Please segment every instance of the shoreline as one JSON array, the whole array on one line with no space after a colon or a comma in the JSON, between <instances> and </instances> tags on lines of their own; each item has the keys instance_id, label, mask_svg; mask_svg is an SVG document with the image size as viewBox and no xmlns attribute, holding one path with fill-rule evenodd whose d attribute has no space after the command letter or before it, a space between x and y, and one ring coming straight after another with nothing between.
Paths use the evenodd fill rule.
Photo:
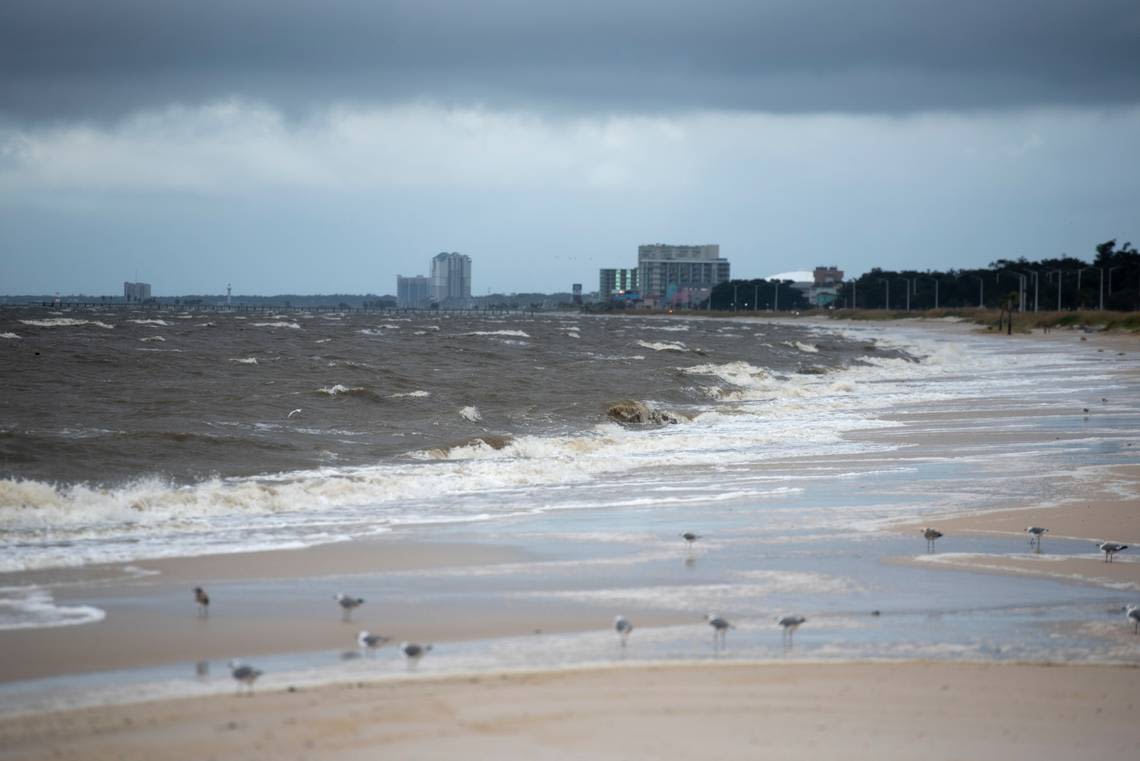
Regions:
<instances>
[{"instance_id":1,"label":"shoreline","mask_svg":"<svg viewBox=\"0 0 1140 761\"><path fill-rule=\"evenodd\" d=\"M461 757L474 760L524 756L594 758L735 756L750 745L773 757L799 759L840 752L848 759L910 758L921 745L924 759L1069 758L1091 753L1132 753L1140 749L1140 704L1135 691L1136 666L909 662L890 663L672 664L367 681L290 689L267 686L251 698L228 695L167 699L0 718L0 757L13 760L50 757L199 759L209 757L277 758L299 752L311 759L361 758L385 754L405 759Z\"/></svg>"}]
</instances>

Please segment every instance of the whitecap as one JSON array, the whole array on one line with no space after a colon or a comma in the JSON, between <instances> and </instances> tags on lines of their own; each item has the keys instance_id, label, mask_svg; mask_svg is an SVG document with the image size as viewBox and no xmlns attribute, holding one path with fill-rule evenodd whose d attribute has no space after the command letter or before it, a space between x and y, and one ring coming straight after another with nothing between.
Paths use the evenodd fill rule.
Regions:
<instances>
[{"instance_id":1,"label":"whitecap","mask_svg":"<svg viewBox=\"0 0 1140 761\"><path fill-rule=\"evenodd\" d=\"M254 365L258 365L258 360L254 357L248 357L244 358L230 358L229 361L241 364Z\"/></svg>"},{"instance_id":2,"label":"whitecap","mask_svg":"<svg viewBox=\"0 0 1140 761\"><path fill-rule=\"evenodd\" d=\"M479 422L482 420L482 416L477 407L472 405L464 407L459 411L459 416L471 422Z\"/></svg>"},{"instance_id":3,"label":"whitecap","mask_svg":"<svg viewBox=\"0 0 1140 761\"><path fill-rule=\"evenodd\" d=\"M83 320L71 318L60 318L55 318L39 320L20 320L21 323L39 327L76 327L90 325L106 329L113 329L114 326L103 322L91 320Z\"/></svg>"},{"instance_id":4,"label":"whitecap","mask_svg":"<svg viewBox=\"0 0 1140 761\"><path fill-rule=\"evenodd\" d=\"M279 321L273 322L263 322L253 323L254 326L259 327L286 328L299 330L301 327L297 322Z\"/></svg>"},{"instance_id":5,"label":"whitecap","mask_svg":"<svg viewBox=\"0 0 1140 761\"><path fill-rule=\"evenodd\" d=\"M161 319L130 319L126 322L143 325L168 326L169 323Z\"/></svg>"},{"instance_id":6,"label":"whitecap","mask_svg":"<svg viewBox=\"0 0 1140 761\"><path fill-rule=\"evenodd\" d=\"M465 336L503 336L525 338L530 338L531 336L525 332L520 330L499 330L495 331L474 331L462 334Z\"/></svg>"},{"instance_id":7,"label":"whitecap","mask_svg":"<svg viewBox=\"0 0 1140 761\"><path fill-rule=\"evenodd\" d=\"M417 390L411 392L390 394L390 398L426 398L431 396L430 392L422 390Z\"/></svg>"},{"instance_id":8,"label":"whitecap","mask_svg":"<svg viewBox=\"0 0 1140 761\"><path fill-rule=\"evenodd\" d=\"M642 347L658 351L687 352L688 348L683 343L677 342L647 342L640 339L636 344Z\"/></svg>"},{"instance_id":9,"label":"whitecap","mask_svg":"<svg viewBox=\"0 0 1140 761\"><path fill-rule=\"evenodd\" d=\"M20 336L14 333L10 332L6 332L4 333L0 333L0 338L8 339L13 340L21 340Z\"/></svg>"},{"instance_id":10,"label":"whitecap","mask_svg":"<svg viewBox=\"0 0 1140 761\"><path fill-rule=\"evenodd\" d=\"M140 338L139 341L144 342L164 342L167 340L163 337L158 335L154 335L148 337Z\"/></svg>"}]
</instances>

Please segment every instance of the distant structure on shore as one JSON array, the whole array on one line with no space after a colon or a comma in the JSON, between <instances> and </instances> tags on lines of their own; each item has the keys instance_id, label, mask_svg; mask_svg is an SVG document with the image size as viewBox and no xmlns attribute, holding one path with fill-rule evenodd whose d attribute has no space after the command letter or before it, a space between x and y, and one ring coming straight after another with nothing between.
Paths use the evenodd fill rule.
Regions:
<instances>
[{"instance_id":1,"label":"distant structure on shore","mask_svg":"<svg viewBox=\"0 0 1140 761\"><path fill-rule=\"evenodd\" d=\"M470 257L456 252L441 252L432 258L430 264L430 276L397 276L397 304L399 308L424 308L434 305L457 307L468 307L472 301L471 290L471 279L472 263Z\"/></svg>"},{"instance_id":2,"label":"distant structure on shore","mask_svg":"<svg viewBox=\"0 0 1140 761\"><path fill-rule=\"evenodd\" d=\"M813 306L820 308L831 307L839 297L839 288L843 283L844 271L840 270L834 265L815 266L813 273L813 283L806 295Z\"/></svg>"},{"instance_id":3,"label":"distant structure on shore","mask_svg":"<svg viewBox=\"0 0 1140 761\"><path fill-rule=\"evenodd\" d=\"M638 246L638 267L629 269L600 269L599 274L599 298L605 301L622 300L640 302L646 306L665 307L690 307L707 301L715 286L730 279L730 262L720 256L719 244L677 245L656 243Z\"/></svg>"},{"instance_id":4,"label":"distant structure on shore","mask_svg":"<svg viewBox=\"0 0 1140 761\"><path fill-rule=\"evenodd\" d=\"M408 277L397 275L397 307L402 308L424 308L430 305L431 299L431 282L428 277L420 275Z\"/></svg>"},{"instance_id":5,"label":"distant structure on shore","mask_svg":"<svg viewBox=\"0 0 1140 761\"><path fill-rule=\"evenodd\" d=\"M599 287L598 296L603 301L609 301L615 298L623 297L627 294L635 294L640 300L640 287L639 272L637 268L626 269L604 268L599 270Z\"/></svg>"},{"instance_id":6,"label":"distant structure on shore","mask_svg":"<svg viewBox=\"0 0 1140 761\"><path fill-rule=\"evenodd\" d=\"M730 264L727 259L721 258L718 244L691 245L658 244L639 245L638 252L639 278L644 301L648 304L661 307L688 306L705 301L715 286L730 279Z\"/></svg>"},{"instance_id":7,"label":"distant structure on shore","mask_svg":"<svg viewBox=\"0 0 1140 761\"><path fill-rule=\"evenodd\" d=\"M123 284L123 297L126 302L140 302L151 299L151 284L142 282L125 282Z\"/></svg>"},{"instance_id":8,"label":"distant structure on shore","mask_svg":"<svg viewBox=\"0 0 1140 761\"><path fill-rule=\"evenodd\" d=\"M471 257L455 252L442 252L431 259L431 297L433 302L441 304L464 305L471 300Z\"/></svg>"}]
</instances>

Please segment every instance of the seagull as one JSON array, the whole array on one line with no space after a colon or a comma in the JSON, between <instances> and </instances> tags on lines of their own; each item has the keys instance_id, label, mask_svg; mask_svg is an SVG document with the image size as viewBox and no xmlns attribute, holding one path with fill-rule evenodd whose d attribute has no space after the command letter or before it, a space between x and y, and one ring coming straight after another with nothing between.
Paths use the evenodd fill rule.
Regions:
<instances>
[{"instance_id":1,"label":"seagull","mask_svg":"<svg viewBox=\"0 0 1140 761\"><path fill-rule=\"evenodd\" d=\"M400 646L401 650L410 663L415 663L428 652L432 650L432 644L421 645L417 643L406 642L402 642Z\"/></svg>"},{"instance_id":2,"label":"seagull","mask_svg":"<svg viewBox=\"0 0 1140 761\"><path fill-rule=\"evenodd\" d=\"M614 618L614 630L618 633L622 647L625 646L629 635L633 630L633 626L630 621L620 614Z\"/></svg>"},{"instance_id":3,"label":"seagull","mask_svg":"<svg viewBox=\"0 0 1140 761\"><path fill-rule=\"evenodd\" d=\"M1115 553L1127 549L1129 545L1112 542L1105 542L1098 545L1099 550L1105 553L1105 562L1112 562L1112 558Z\"/></svg>"},{"instance_id":4,"label":"seagull","mask_svg":"<svg viewBox=\"0 0 1140 761\"><path fill-rule=\"evenodd\" d=\"M708 623L714 630L714 646L718 641L723 646L727 630L736 628L731 623L722 617L710 612L705 618Z\"/></svg>"},{"instance_id":5,"label":"seagull","mask_svg":"<svg viewBox=\"0 0 1140 761\"><path fill-rule=\"evenodd\" d=\"M358 645L362 650L366 650L372 653L379 647L388 642L390 638L380 635L371 633L367 630L363 630L358 633L357 639Z\"/></svg>"},{"instance_id":6,"label":"seagull","mask_svg":"<svg viewBox=\"0 0 1140 761\"><path fill-rule=\"evenodd\" d=\"M253 695L253 686L258 677L262 675L262 671L251 666L243 664L239 659L232 659L229 664L233 678L238 682L238 694L241 695L241 689L243 685L248 688L248 695Z\"/></svg>"},{"instance_id":7,"label":"seagull","mask_svg":"<svg viewBox=\"0 0 1140 761\"><path fill-rule=\"evenodd\" d=\"M1134 627L1134 634L1140 633L1140 607L1134 606L1128 606L1126 613L1126 618L1132 622Z\"/></svg>"},{"instance_id":8,"label":"seagull","mask_svg":"<svg viewBox=\"0 0 1140 761\"><path fill-rule=\"evenodd\" d=\"M193 592L195 601L198 606L198 611L201 616L208 616L210 600L208 595L201 586L194 588Z\"/></svg>"},{"instance_id":9,"label":"seagull","mask_svg":"<svg viewBox=\"0 0 1140 761\"><path fill-rule=\"evenodd\" d=\"M333 597L343 609L343 621L349 621L351 617L351 611L365 602L364 598L358 598L349 596L343 593L339 593Z\"/></svg>"},{"instance_id":10,"label":"seagull","mask_svg":"<svg viewBox=\"0 0 1140 761\"><path fill-rule=\"evenodd\" d=\"M701 537L693 532L685 532L680 535L686 543L690 549L695 541Z\"/></svg>"},{"instance_id":11,"label":"seagull","mask_svg":"<svg viewBox=\"0 0 1140 761\"><path fill-rule=\"evenodd\" d=\"M1049 529L1036 526L1031 526L1026 528L1026 532L1030 534L1030 545L1036 545L1038 550L1040 550L1040 542L1043 535L1048 532Z\"/></svg>"},{"instance_id":12,"label":"seagull","mask_svg":"<svg viewBox=\"0 0 1140 761\"><path fill-rule=\"evenodd\" d=\"M936 540L942 537L944 533L932 528L922 528L924 538L927 540L927 550L933 552L935 548L935 544Z\"/></svg>"},{"instance_id":13,"label":"seagull","mask_svg":"<svg viewBox=\"0 0 1140 761\"><path fill-rule=\"evenodd\" d=\"M783 635L787 645L791 646L793 633L798 627L806 621L805 617L797 615L785 615L777 618L775 622L783 628Z\"/></svg>"},{"instance_id":14,"label":"seagull","mask_svg":"<svg viewBox=\"0 0 1140 761\"><path fill-rule=\"evenodd\" d=\"M286 419L289 419L301 413L303 410L302 408L298 408L289 412Z\"/></svg>"}]
</instances>

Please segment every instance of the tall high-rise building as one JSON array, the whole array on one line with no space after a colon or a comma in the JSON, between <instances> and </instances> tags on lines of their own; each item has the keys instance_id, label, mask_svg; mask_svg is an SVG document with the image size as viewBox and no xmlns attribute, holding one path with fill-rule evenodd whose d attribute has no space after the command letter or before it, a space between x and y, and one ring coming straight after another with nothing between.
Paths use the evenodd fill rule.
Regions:
<instances>
[{"instance_id":1,"label":"tall high-rise building","mask_svg":"<svg viewBox=\"0 0 1140 761\"><path fill-rule=\"evenodd\" d=\"M604 268L599 270L599 297L604 300L616 294L629 291L639 291L639 270L635 268L628 269L616 268Z\"/></svg>"},{"instance_id":2,"label":"tall high-rise building","mask_svg":"<svg viewBox=\"0 0 1140 761\"><path fill-rule=\"evenodd\" d=\"M469 301L471 297L471 257L455 252L442 252L431 259L431 300L438 303L460 303Z\"/></svg>"},{"instance_id":3,"label":"tall high-rise building","mask_svg":"<svg viewBox=\"0 0 1140 761\"><path fill-rule=\"evenodd\" d=\"M431 280L425 276L415 276L407 277L397 275L397 303L399 308L422 308L428 306L431 301Z\"/></svg>"},{"instance_id":4,"label":"tall high-rise building","mask_svg":"<svg viewBox=\"0 0 1140 761\"><path fill-rule=\"evenodd\" d=\"M137 282L124 282L123 286L124 294L124 300L130 302L140 302L151 298L151 286L149 283Z\"/></svg>"},{"instance_id":5,"label":"tall high-rise building","mask_svg":"<svg viewBox=\"0 0 1140 761\"><path fill-rule=\"evenodd\" d=\"M730 279L730 265L728 260L720 257L718 244L688 245L651 244L638 246L639 279L643 297L648 302L661 304L675 300L679 294L703 293ZM697 301L688 296L683 301Z\"/></svg>"}]
</instances>

